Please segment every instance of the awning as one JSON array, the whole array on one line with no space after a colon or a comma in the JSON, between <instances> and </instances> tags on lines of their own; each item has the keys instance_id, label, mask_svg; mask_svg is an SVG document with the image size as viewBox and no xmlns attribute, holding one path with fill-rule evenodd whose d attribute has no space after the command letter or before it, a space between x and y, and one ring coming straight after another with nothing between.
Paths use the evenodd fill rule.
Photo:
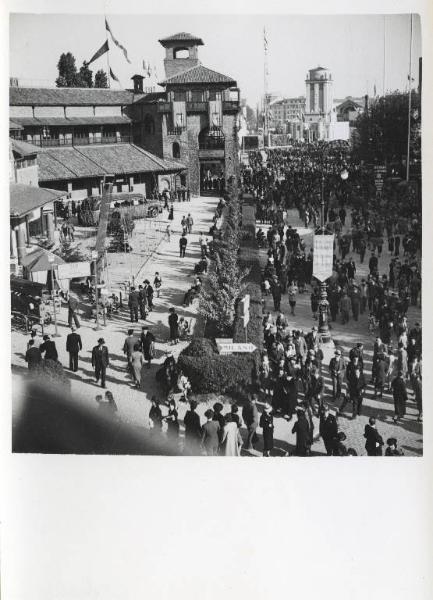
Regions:
<instances>
[{"instance_id":1,"label":"awning","mask_svg":"<svg viewBox=\"0 0 433 600\"><path fill-rule=\"evenodd\" d=\"M51 252L42 248L38 248L38 249L26 255L22 260L21 264L30 272L47 271L51 269L53 264L55 265L64 264L65 262L62 258ZM54 263L49 263L48 257L54 257Z\"/></svg>"},{"instance_id":2,"label":"awning","mask_svg":"<svg viewBox=\"0 0 433 600\"><path fill-rule=\"evenodd\" d=\"M64 191L54 190L21 184L16 184L12 183L10 186L10 217L20 217L57 199L68 194Z\"/></svg>"}]
</instances>

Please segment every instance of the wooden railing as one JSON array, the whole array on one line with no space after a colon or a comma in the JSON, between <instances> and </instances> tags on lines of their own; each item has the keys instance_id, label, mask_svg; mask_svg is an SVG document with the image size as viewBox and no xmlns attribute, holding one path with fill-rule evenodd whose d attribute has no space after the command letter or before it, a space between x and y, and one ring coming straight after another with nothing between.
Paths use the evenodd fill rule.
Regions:
<instances>
[{"instance_id":1,"label":"wooden railing","mask_svg":"<svg viewBox=\"0 0 433 600\"><path fill-rule=\"evenodd\" d=\"M72 138L45 139L32 141L32 143L41 147L59 147L68 146L91 145L103 144L124 143L132 143L132 136L104 136L95 138L76 136Z\"/></svg>"},{"instance_id":2,"label":"wooden railing","mask_svg":"<svg viewBox=\"0 0 433 600\"><path fill-rule=\"evenodd\" d=\"M190 101L186 103L186 108L187 112L206 112L207 110L207 103L202 101Z\"/></svg>"}]
</instances>

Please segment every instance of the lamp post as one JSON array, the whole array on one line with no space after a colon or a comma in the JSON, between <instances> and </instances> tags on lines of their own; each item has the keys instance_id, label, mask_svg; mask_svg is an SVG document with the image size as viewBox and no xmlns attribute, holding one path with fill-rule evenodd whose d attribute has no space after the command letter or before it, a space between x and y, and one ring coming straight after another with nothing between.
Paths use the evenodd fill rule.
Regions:
<instances>
[{"instance_id":1,"label":"lamp post","mask_svg":"<svg viewBox=\"0 0 433 600\"><path fill-rule=\"evenodd\" d=\"M323 344L331 342L331 335L329 331L328 318L328 313L329 303L327 297L327 284L324 280L320 285L320 297L318 309L319 311L319 326L318 330ZM321 224L320 231L321 235L325 235L326 231L324 219L324 184L325 176L322 170L321 187ZM344 181L348 179L348 173L345 168L340 174L341 179Z\"/></svg>"},{"instance_id":2,"label":"lamp post","mask_svg":"<svg viewBox=\"0 0 433 600\"><path fill-rule=\"evenodd\" d=\"M51 279L51 285L52 289L51 292L53 304L53 312L54 320L55 332L52 337L60 337L59 332L58 334L57 316L55 299L54 288L54 275L55 259L54 255L48 255L48 262L50 263Z\"/></svg>"},{"instance_id":3,"label":"lamp post","mask_svg":"<svg viewBox=\"0 0 433 600\"><path fill-rule=\"evenodd\" d=\"M98 303L99 305L98 282L98 273L97 268L98 256L98 252L95 250L94 252L93 250L91 256L94 263L95 290L95 294L96 316L96 325L95 330L98 331L102 329L99 323L99 308Z\"/></svg>"}]
</instances>

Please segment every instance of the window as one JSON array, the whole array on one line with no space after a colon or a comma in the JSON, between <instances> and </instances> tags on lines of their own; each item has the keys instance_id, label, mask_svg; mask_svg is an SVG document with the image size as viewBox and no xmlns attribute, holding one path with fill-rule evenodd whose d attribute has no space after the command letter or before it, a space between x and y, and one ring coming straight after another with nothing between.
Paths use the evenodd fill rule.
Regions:
<instances>
[{"instance_id":1,"label":"window","mask_svg":"<svg viewBox=\"0 0 433 600\"><path fill-rule=\"evenodd\" d=\"M203 100L203 91L201 90L192 90L191 93L191 101L194 102L202 102Z\"/></svg>"},{"instance_id":2,"label":"window","mask_svg":"<svg viewBox=\"0 0 433 600\"><path fill-rule=\"evenodd\" d=\"M175 142L174 142L172 146L172 156L177 159L180 158L180 147L179 143Z\"/></svg>"},{"instance_id":3,"label":"window","mask_svg":"<svg viewBox=\"0 0 433 600\"><path fill-rule=\"evenodd\" d=\"M222 98L221 91L219 90L209 90L209 100L214 101L221 101L221 96Z\"/></svg>"},{"instance_id":4,"label":"window","mask_svg":"<svg viewBox=\"0 0 433 600\"><path fill-rule=\"evenodd\" d=\"M190 56L189 49L187 48L175 48L173 51L173 55L174 59L188 59Z\"/></svg>"},{"instance_id":5,"label":"window","mask_svg":"<svg viewBox=\"0 0 433 600\"><path fill-rule=\"evenodd\" d=\"M176 113L175 127L183 128L185 126L184 119L184 114L182 113Z\"/></svg>"},{"instance_id":6,"label":"window","mask_svg":"<svg viewBox=\"0 0 433 600\"><path fill-rule=\"evenodd\" d=\"M144 130L145 134L152 135L154 135L155 131L155 123L153 118L150 114L146 114L144 120Z\"/></svg>"},{"instance_id":7,"label":"window","mask_svg":"<svg viewBox=\"0 0 433 600\"><path fill-rule=\"evenodd\" d=\"M174 101L180 101L178 102L186 101L186 94L184 90L175 90L174 93Z\"/></svg>"}]
</instances>

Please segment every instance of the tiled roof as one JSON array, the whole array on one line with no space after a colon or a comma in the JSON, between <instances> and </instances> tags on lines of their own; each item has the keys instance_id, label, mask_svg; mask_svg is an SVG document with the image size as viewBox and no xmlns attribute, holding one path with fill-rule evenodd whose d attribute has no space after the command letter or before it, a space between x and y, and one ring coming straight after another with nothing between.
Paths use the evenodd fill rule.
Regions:
<instances>
[{"instance_id":1,"label":"tiled roof","mask_svg":"<svg viewBox=\"0 0 433 600\"><path fill-rule=\"evenodd\" d=\"M227 76L212 70L202 65L198 65L167 79L160 84L164 86L168 85L205 83L206 84L216 83L215 84L221 83L229 85L236 85L236 81Z\"/></svg>"},{"instance_id":2,"label":"tiled roof","mask_svg":"<svg viewBox=\"0 0 433 600\"><path fill-rule=\"evenodd\" d=\"M144 94L135 94L131 91L125 90L115 90L100 88L35 88L9 87L9 102L11 106L68 106L124 105L131 104L136 96L144 96Z\"/></svg>"},{"instance_id":3,"label":"tiled roof","mask_svg":"<svg viewBox=\"0 0 433 600\"><path fill-rule=\"evenodd\" d=\"M132 144L110 144L112 145L70 147L64 148L55 148L43 149L38 156L39 172L39 180L44 181L93 177L98 177L111 173L116 175L133 173L175 171L185 169L184 165L173 161L168 161L154 155Z\"/></svg>"},{"instance_id":4,"label":"tiled roof","mask_svg":"<svg viewBox=\"0 0 433 600\"><path fill-rule=\"evenodd\" d=\"M185 32L181 32L158 40L161 44L168 42L183 42L187 41L191 42L195 42L199 45L204 45L202 39L189 33Z\"/></svg>"},{"instance_id":5,"label":"tiled roof","mask_svg":"<svg viewBox=\"0 0 433 600\"><path fill-rule=\"evenodd\" d=\"M39 153L39 148L29 143L19 140L10 139L13 152L17 154L22 157L29 156Z\"/></svg>"},{"instance_id":6,"label":"tiled roof","mask_svg":"<svg viewBox=\"0 0 433 600\"><path fill-rule=\"evenodd\" d=\"M81 117L72 117L68 118L56 117L16 117L15 119L17 123L25 126L69 126L100 125L117 125L128 124L132 122L129 117L123 115L119 116L103 116Z\"/></svg>"},{"instance_id":7,"label":"tiled roof","mask_svg":"<svg viewBox=\"0 0 433 600\"><path fill-rule=\"evenodd\" d=\"M21 216L58 198L65 196L66 192L53 190L39 187L12 183L10 186L10 214L13 216Z\"/></svg>"}]
</instances>

